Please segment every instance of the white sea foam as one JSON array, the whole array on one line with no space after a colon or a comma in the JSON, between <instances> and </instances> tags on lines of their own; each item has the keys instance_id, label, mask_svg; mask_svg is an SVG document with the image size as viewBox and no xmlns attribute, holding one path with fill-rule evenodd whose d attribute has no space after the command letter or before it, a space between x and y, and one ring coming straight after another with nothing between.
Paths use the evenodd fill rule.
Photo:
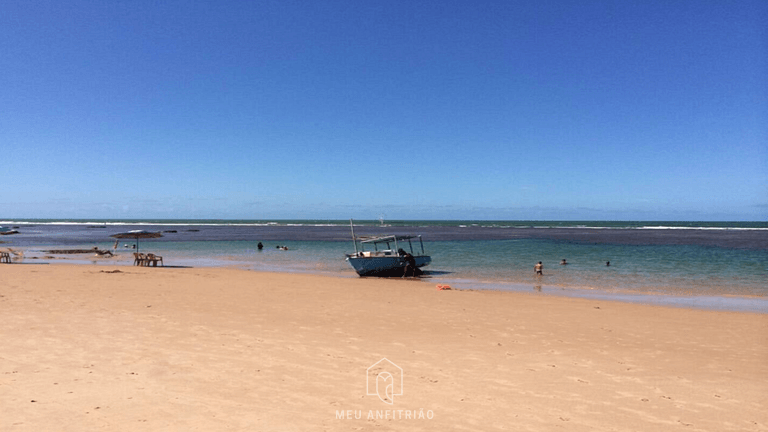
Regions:
<instances>
[{"instance_id":1,"label":"white sea foam","mask_svg":"<svg viewBox=\"0 0 768 432\"><path fill-rule=\"evenodd\" d=\"M35 220L1 220L0 225L9 226L53 225L66 226L118 227L125 226L148 226L171 227L203 226L256 227L280 226L297 227L329 227L348 226L347 222L334 223L330 222L319 223L311 222L301 222L255 221L251 222L237 221L212 221L208 220L192 221L175 220L171 221L133 221L127 220L107 221ZM724 231L767 231L767 227L717 226L687 226L653 225L598 226L549 224L524 225L510 224L465 224L460 221L453 221L459 228L518 229L555 229L604 230L618 230L622 229L639 230L701 230ZM441 226L450 221L439 221L435 224L423 224L423 221L413 221L419 222L420 227ZM354 225L357 226L370 226L369 222ZM408 225L408 221L404 221L404 225Z\"/></svg>"},{"instance_id":2,"label":"white sea foam","mask_svg":"<svg viewBox=\"0 0 768 432\"><path fill-rule=\"evenodd\" d=\"M277 222L254 222L250 223L242 222L235 223L217 222L127 222L123 221L119 222L107 222L55 221L46 221L42 222L32 221L0 221L0 224L20 226L40 226L44 225L51 226L55 225L60 226L92 226L96 227L111 226L169 226L173 227L196 226L241 226L245 227L262 226L285 226L300 227L309 226L322 227L345 226L341 224L305 224L295 223L281 224Z\"/></svg>"},{"instance_id":3,"label":"white sea foam","mask_svg":"<svg viewBox=\"0 0 768 432\"><path fill-rule=\"evenodd\" d=\"M660 230L735 230L733 231L742 230L744 231L749 230L768 230L768 228L754 227L687 227L665 226L641 226L634 229Z\"/></svg>"}]
</instances>

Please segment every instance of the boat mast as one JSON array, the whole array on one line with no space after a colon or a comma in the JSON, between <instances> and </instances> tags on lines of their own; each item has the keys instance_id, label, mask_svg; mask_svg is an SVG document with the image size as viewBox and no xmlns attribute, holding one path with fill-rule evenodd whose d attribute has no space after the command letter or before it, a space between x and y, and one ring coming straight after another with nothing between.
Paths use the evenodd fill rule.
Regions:
<instances>
[{"instance_id":1,"label":"boat mast","mask_svg":"<svg viewBox=\"0 0 768 432\"><path fill-rule=\"evenodd\" d=\"M355 249L355 253L357 256L358 252L358 251L356 239L354 232L353 221L353 219L350 219L350 224L352 235L354 245Z\"/></svg>"}]
</instances>

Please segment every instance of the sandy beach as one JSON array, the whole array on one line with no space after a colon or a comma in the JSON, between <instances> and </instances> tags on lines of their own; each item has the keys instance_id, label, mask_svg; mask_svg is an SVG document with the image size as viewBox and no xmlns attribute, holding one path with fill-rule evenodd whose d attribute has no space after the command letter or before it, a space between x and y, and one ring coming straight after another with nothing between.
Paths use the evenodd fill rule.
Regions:
<instances>
[{"instance_id":1,"label":"sandy beach","mask_svg":"<svg viewBox=\"0 0 768 432\"><path fill-rule=\"evenodd\" d=\"M339 278L314 275L269 273L220 268L142 268L125 265L0 265L0 431L224 431L448 430L585 431L768 431L768 314L696 310L521 293L478 291L436 291L437 280L422 281ZM384 401L367 387L370 374L383 368L392 374L393 390Z\"/></svg>"}]
</instances>

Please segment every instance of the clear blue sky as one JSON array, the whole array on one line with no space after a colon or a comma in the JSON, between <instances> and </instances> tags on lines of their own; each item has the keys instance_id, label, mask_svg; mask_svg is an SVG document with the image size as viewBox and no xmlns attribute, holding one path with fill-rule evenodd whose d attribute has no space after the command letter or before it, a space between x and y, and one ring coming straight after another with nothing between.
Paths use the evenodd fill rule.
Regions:
<instances>
[{"instance_id":1,"label":"clear blue sky","mask_svg":"<svg viewBox=\"0 0 768 432\"><path fill-rule=\"evenodd\" d=\"M753 1L309 1L64 1L6 0L0 7L0 218L191 218L532 219L711 220L767 220L768 208L768 1Z\"/></svg>"}]
</instances>

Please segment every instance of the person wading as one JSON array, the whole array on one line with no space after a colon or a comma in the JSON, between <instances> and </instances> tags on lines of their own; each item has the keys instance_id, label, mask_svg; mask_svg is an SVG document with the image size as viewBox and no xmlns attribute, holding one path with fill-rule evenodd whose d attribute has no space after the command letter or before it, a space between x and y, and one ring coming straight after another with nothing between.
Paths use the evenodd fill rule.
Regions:
<instances>
[{"instance_id":1,"label":"person wading","mask_svg":"<svg viewBox=\"0 0 768 432\"><path fill-rule=\"evenodd\" d=\"M403 250L404 249L399 249L398 252L405 262L404 272L402 277L414 276L418 276L419 272L416 266L416 262L414 257L409 253Z\"/></svg>"}]
</instances>

